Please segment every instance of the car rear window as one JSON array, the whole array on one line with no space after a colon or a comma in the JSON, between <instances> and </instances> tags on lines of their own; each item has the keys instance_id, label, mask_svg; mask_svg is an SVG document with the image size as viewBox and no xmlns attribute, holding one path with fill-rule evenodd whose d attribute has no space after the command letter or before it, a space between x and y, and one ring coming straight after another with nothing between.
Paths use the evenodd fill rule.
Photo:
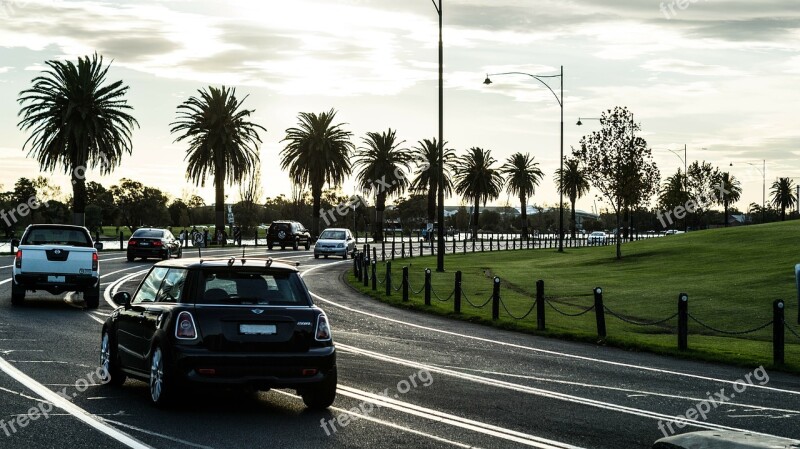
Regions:
<instances>
[{"instance_id":1,"label":"car rear window","mask_svg":"<svg viewBox=\"0 0 800 449\"><path fill-rule=\"evenodd\" d=\"M203 270L202 275L200 297L195 302L199 304L259 305L310 305L309 298L302 283L295 272L269 272L225 269L215 270Z\"/></svg>"},{"instance_id":2,"label":"car rear window","mask_svg":"<svg viewBox=\"0 0 800 449\"><path fill-rule=\"evenodd\" d=\"M44 245L48 244L59 245L67 245L83 247L92 247L91 237L85 231L78 229L69 229L53 227L54 228L41 228L31 229L20 244L26 245Z\"/></svg>"},{"instance_id":3,"label":"car rear window","mask_svg":"<svg viewBox=\"0 0 800 449\"><path fill-rule=\"evenodd\" d=\"M132 234L132 238L162 238L164 235L164 231L159 230L139 229Z\"/></svg>"}]
</instances>

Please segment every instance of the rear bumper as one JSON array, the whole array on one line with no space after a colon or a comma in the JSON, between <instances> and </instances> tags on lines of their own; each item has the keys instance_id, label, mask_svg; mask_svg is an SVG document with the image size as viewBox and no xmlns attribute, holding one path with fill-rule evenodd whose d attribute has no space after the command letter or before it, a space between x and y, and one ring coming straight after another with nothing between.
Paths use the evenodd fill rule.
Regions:
<instances>
[{"instance_id":1,"label":"rear bumper","mask_svg":"<svg viewBox=\"0 0 800 449\"><path fill-rule=\"evenodd\" d=\"M138 257L162 257L167 254L167 250L162 248L154 248L143 249L145 248L127 249L127 256Z\"/></svg>"},{"instance_id":2,"label":"rear bumper","mask_svg":"<svg viewBox=\"0 0 800 449\"><path fill-rule=\"evenodd\" d=\"M190 383L200 385L219 386L248 385L259 389L278 388L298 388L323 381L332 374L336 366L335 346L321 348L315 348L303 353L213 353L205 349L185 347L175 347L174 352L174 371L176 376ZM212 374L206 370L214 370Z\"/></svg>"},{"instance_id":3,"label":"rear bumper","mask_svg":"<svg viewBox=\"0 0 800 449\"><path fill-rule=\"evenodd\" d=\"M41 290L61 292L64 291L79 291L96 285L99 281L98 277L87 275L57 274L38 274L21 273L13 276L14 282L28 290ZM49 278L54 276L63 277L64 282L54 282Z\"/></svg>"}]
</instances>

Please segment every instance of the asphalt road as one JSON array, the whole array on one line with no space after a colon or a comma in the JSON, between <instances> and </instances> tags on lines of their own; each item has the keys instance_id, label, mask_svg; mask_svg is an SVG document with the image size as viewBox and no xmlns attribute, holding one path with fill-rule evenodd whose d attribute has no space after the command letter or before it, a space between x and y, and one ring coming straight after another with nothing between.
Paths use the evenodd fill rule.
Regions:
<instances>
[{"instance_id":1,"label":"asphalt road","mask_svg":"<svg viewBox=\"0 0 800 449\"><path fill-rule=\"evenodd\" d=\"M308 251L272 251L276 255L300 262L304 277L317 302L330 316L339 355L339 392L334 406L327 412L305 412L301 399L289 391L272 391L255 395L220 393L196 394L184 399L176 409L158 410L149 405L146 384L129 379L120 389L96 385L101 324L113 309L109 299L113 291L133 291L152 262L126 262L123 253L109 252L101 255L102 286L107 298L96 311L84 311L80 295L28 294L25 307L10 306L10 256L0 257L0 385L0 448L198 448L435 447L646 448L671 428L680 433L699 430L737 429L791 438L800 438L800 379L796 376L695 362L512 333L392 308L357 294L341 281L351 263L339 260L314 260ZM682 429L669 420L692 409L705 412ZM213 250L205 254L240 254L240 250Z\"/></svg>"}]
</instances>

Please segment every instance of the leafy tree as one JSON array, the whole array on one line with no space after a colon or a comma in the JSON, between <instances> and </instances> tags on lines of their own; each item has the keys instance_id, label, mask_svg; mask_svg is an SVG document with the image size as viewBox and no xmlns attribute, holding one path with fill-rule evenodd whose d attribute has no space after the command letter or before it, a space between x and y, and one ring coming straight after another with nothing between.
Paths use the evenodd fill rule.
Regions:
<instances>
[{"instance_id":1,"label":"leafy tree","mask_svg":"<svg viewBox=\"0 0 800 449\"><path fill-rule=\"evenodd\" d=\"M618 231L621 227L621 213L625 210L633 209L642 202L649 200L656 191L659 181L659 171L652 159L652 152L644 139L635 135L642 127L633 121L633 115L627 108L618 107L603 113L600 120L602 129L582 138L578 149L573 149L573 155L584 165L589 181L611 205L614 211ZM616 254L617 259L621 259L621 239L617 237Z\"/></svg>"},{"instance_id":2,"label":"leafy tree","mask_svg":"<svg viewBox=\"0 0 800 449\"><path fill-rule=\"evenodd\" d=\"M473 238L477 237L479 213L481 202L485 206L486 202L497 199L502 191L503 179L499 170L493 167L496 161L491 155L491 151L476 147L472 147L467 154L459 157L455 177L455 191L472 201L474 205Z\"/></svg>"},{"instance_id":3,"label":"leafy tree","mask_svg":"<svg viewBox=\"0 0 800 449\"><path fill-rule=\"evenodd\" d=\"M579 160L574 158L565 158L563 172L561 168L556 170L555 181L557 187L557 191L561 194L561 183L563 183L563 192L568 196L571 206L571 219L572 223L571 232L571 236L574 240L576 236L577 223L575 210L576 200L589 193L590 186L585 171L581 166Z\"/></svg>"},{"instance_id":4,"label":"leafy tree","mask_svg":"<svg viewBox=\"0 0 800 449\"><path fill-rule=\"evenodd\" d=\"M405 141L398 141L395 130L390 129L382 133L370 132L362 139L365 146L360 148L356 154L355 165L359 167L359 171L355 181L364 193L375 193L376 223L374 230L374 238L377 243L383 241L383 216L386 206L386 201L388 197L398 194L402 194L409 185L406 173L409 169L411 158L406 149L400 147Z\"/></svg>"},{"instance_id":5,"label":"leafy tree","mask_svg":"<svg viewBox=\"0 0 800 449\"><path fill-rule=\"evenodd\" d=\"M790 178L780 178L772 183L770 192L772 205L781 209L781 221L785 221L786 217L786 208L792 208L797 203L798 199L794 192L795 188L793 180Z\"/></svg>"},{"instance_id":6,"label":"leafy tree","mask_svg":"<svg viewBox=\"0 0 800 449\"><path fill-rule=\"evenodd\" d=\"M704 215L709 211L711 206L719 203L721 199L720 181L721 177L721 173L718 168L714 167L709 163L704 161L701 162L695 161L687 169L688 178L687 183L688 198L686 206L688 212L693 214L695 218L695 224L699 226Z\"/></svg>"},{"instance_id":7,"label":"leafy tree","mask_svg":"<svg viewBox=\"0 0 800 449\"><path fill-rule=\"evenodd\" d=\"M185 160L188 160L187 179L204 187L207 177L212 176L215 189L215 225L217 230L224 229L225 223L225 184L241 182L249 176L259 161L258 146L261 142L258 130L266 132L265 128L248 120L255 111L241 108L247 97L241 100L237 99L235 90L224 87L216 88L209 85L208 90L198 90L200 97L191 97L177 108L178 119L171 124L171 133L180 133L175 142L187 140L189 144Z\"/></svg>"},{"instance_id":8,"label":"leafy tree","mask_svg":"<svg viewBox=\"0 0 800 449\"><path fill-rule=\"evenodd\" d=\"M95 53L93 57L78 58L78 62L52 60L44 62L48 69L32 80L33 87L21 92L18 102L21 106L19 114L23 118L17 125L22 131L32 131L23 148L30 146L28 155L36 158L42 170L52 172L60 167L71 176L73 188L73 224L83 225L86 202L85 174L87 170L99 167L101 174L108 174L120 164L123 153L132 154L131 131L139 123L127 112L133 110L124 98L129 88L120 81L106 84L106 75L110 66L103 66L103 58Z\"/></svg>"},{"instance_id":9,"label":"leafy tree","mask_svg":"<svg viewBox=\"0 0 800 449\"><path fill-rule=\"evenodd\" d=\"M671 215L665 216L662 211L673 211L678 207L684 207L689 199L686 187L686 178L682 170L679 168L676 173L666 178L659 191L658 198L658 202L662 213L657 216L662 227L666 228L670 227L676 218ZM685 230L686 224L687 217L683 217Z\"/></svg>"},{"instance_id":10,"label":"leafy tree","mask_svg":"<svg viewBox=\"0 0 800 449\"><path fill-rule=\"evenodd\" d=\"M176 199L170 203L167 209L170 217L170 222L172 226L180 227L189 225L189 216L188 212L189 208L181 199Z\"/></svg>"},{"instance_id":11,"label":"leafy tree","mask_svg":"<svg viewBox=\"0 0 800 449\"><path fill-rule=\"evenodd\" d=\"M312 207L311 233L315 239L319 234L319 223L323 185L339 186L351 172L350 154L355 149L351 141L352 134L342 128L343 123L332 125L337 111L332 110L318 114L312 113L300 113L298 127L286 129L286 135L282 142L287 142L286 146L281 152L281 168L288 171L296 188L310 187L313 202Z\"/></svg>"},{"instance_id":12,"label":"leafy tree","mask_svg":"<svg viewBox=\"0 0 800 449\"><path fill-rule=\"evenodd\" d=\"M722 172L718 180L718 184L721 185L722 189L720 189L721 194L719 198L719 204L723 205L724 211L724 226L727 227L729 223L729 205L740 200L742 192L741 183L732 175L728 172Z\"/></svg>"},{"instance_id":13,"label":"leafy tree","mask_svg":"<svg viewBox=\"0 0 800 449\"><path fill-rule=\"evenodd\" d=\"M118 213L118 209L114 203L114 198L110 191L97 182L90 181L86 183L87 199L87 205L95 205L99 207L101 211L101 222L107 225L113 224Z\"/></svg>"},{"instance_id":14,"label":"leafy tree","mask_svg":"<svg viewBox=\"0 0 800 449\"><path fill-rule=\"evenodd\" d=\"M422 194L413 194L408 197L399 198L395 203L397 211L405 232L408 233L416 229L421 229L425 222L427 210L427 201L428 195Z\"/></svg>"},{"instance_id":15,"label":"leafy tree","mask_svg":"<svg viewBox=\"0 0 800 449\"><path fill-rule=\"evenodd\" d=\"M418 193L427 192L427 219L430 224L436 221L436 204L438 196L439 178L439 146L436 138L419 141L416 147L412 148L412 157L417 167L414 178L411 183L411 189ZM453 183L451 178L456 158L454 150L445 148L443 152L444 166L444 194L447 198L453 194Z\"/></svg>"},{"instance_id":16,"label":"leafy tree","mask_svg":"<svg viewBox=\"0 0 800 449\"><path fill-rule=\"evenodd\" d=\"M144 186L139 182L123 178L118 185L113 186L109 189L120 209L121 224L129 228L131 232L142 226L167 226L171 220L167 206L167 196L158 189Z\"/></svg>"}]
</instances>

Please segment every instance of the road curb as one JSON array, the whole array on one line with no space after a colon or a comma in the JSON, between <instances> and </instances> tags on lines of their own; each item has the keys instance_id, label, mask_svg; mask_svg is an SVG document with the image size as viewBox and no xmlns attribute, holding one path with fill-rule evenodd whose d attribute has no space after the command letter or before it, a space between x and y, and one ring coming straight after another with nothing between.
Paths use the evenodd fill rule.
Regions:
<instances>
[{"instance_id":1,"label":"road curb","mask_svg":"<svg viewBox=\"0 0 800 449\"><path fill-rule=\"evenodd\" d=\"M731 431L703 431L683 434L661 439L655 442L651 449L768 449L791 449L800 448L800 440L796 440Z\"/></svg>"}]
</instances>

